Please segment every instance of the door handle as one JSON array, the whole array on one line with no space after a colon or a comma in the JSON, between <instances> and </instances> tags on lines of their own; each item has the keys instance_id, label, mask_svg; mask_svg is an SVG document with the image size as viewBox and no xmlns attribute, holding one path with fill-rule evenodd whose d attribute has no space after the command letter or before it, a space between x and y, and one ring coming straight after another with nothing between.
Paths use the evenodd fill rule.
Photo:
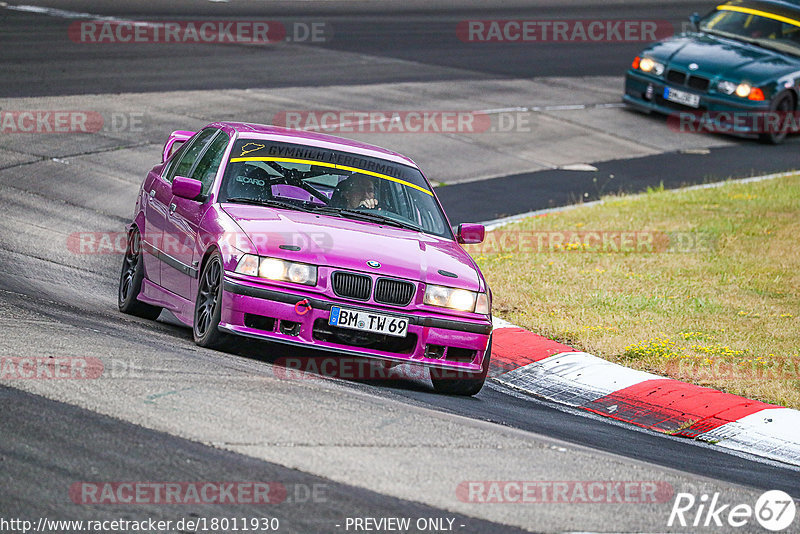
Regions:
<instances>
[{"instance_id":1,"label":"door handle","mask_svg":"<svg viewBox=\"0 0 800 534\"><path fill-rule=\"evenodd\" d=\"M169 213L171 214L175 211L177 206L176 205L175 203L171 203L169 209Z\"/></svg>"},{"instance_id":2,"label":"door handle","mask_svg":"<svg viewBox=\"0 0 800 534\"><path fill-rule=\"evenodd\" d=\"M151 199L154 198L154 197L156 193L155 189L152 189L149 194L149 196Z\"/></svg>"}]
</instances>

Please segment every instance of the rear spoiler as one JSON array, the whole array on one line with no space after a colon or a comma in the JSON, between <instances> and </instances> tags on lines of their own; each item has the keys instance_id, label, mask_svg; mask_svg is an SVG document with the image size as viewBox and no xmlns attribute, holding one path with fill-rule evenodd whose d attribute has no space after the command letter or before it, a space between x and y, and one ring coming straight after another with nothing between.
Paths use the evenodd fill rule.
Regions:
<instances>
[{"instance_id":1,"label":"rear spoiler","mask_svg":"<svg viewBox=\"0 0 800 534\"><path fill-rule=\"evenodd\" d=\"M167 141L164 146L162 154L162 162L166 162L182 144L193 136L197 132L189 131L183 131L179 130L171 133Z\"/></svg>"}]
</instances>

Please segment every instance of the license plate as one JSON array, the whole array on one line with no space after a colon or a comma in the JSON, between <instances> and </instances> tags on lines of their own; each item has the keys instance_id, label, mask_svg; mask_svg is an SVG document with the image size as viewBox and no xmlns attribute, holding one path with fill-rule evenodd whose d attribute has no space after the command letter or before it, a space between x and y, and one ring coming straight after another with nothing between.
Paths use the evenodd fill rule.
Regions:
<instances>
[{"instance_id":1,"label":"license plate","mask_svg":"<svg viewBox=\"0 0 800 534\"><path fill-rule=\"evenodd\" d=\"M698 95L674 89L668 87L664 89L664 99L691 107L698 108L700 103L700 96Z\"/></svg>"},{"instance_id":2,"label":"license plate","mask_svg":"<svg viewBox=\"0 0 800 534\"><path fill-rule=\"evenodd\" d=\"M331 309L329 321L329 325L357 330L383 334L399 337L404 337L407 335L408 319L369 312L338 307L334 305Z\"/></svg>"}]
</instances>

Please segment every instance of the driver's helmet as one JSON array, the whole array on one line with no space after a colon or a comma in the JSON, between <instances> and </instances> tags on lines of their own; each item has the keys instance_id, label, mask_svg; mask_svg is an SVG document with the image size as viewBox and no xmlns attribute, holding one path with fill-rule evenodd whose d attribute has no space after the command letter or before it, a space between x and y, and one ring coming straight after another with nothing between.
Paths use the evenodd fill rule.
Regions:
<instances>
[{"instance_id":1,"label":"driver's helmet","mask_svg":"<svg viewBox=\"0 0 800 534\"><path fill-rule=\"evenodd\" d=\"M354 174L349 177L339 182L331 197L330 205L340 208L346 208L349 201L357 201L357 203L366 198L374 198L377 192L377 188L374 180L366 175L360 174Z\"/></svg>"}]
</instances>

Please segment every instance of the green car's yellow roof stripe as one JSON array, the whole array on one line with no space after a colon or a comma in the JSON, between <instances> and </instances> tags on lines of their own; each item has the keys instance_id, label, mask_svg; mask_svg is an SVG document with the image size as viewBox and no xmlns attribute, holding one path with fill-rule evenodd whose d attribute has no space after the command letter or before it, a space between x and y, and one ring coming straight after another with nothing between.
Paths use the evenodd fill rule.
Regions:
<instances>
[{"instance_id":1,"label":"green car's yellow roof stripe","mask_svg":"<svg viewBox=\"0 0 800 534\"><path fill-rule=\"evenodd\" d=\"M731 11L760 16L800 27L800 20L790 18L768 12L750 8L727 5L719 5L716 10L725 11Z\"/></svg>"},{"instance_id":2,"label":"green car's yellow roof stripe","mask_svg":"<svg viewBox=\"0 0 800 534\"><path fill-rule=\"evenodd\" d=\"M415 184L387 175L357 168L330 163L312 160L274 157L240 157L238 158L231 158L229 162L239 162L254 161L296 163L327 167L339 170L343 170L372 176L392 181L418 190L431 196L433 196L432 192Z\"/></svg>"}]
</instances>

